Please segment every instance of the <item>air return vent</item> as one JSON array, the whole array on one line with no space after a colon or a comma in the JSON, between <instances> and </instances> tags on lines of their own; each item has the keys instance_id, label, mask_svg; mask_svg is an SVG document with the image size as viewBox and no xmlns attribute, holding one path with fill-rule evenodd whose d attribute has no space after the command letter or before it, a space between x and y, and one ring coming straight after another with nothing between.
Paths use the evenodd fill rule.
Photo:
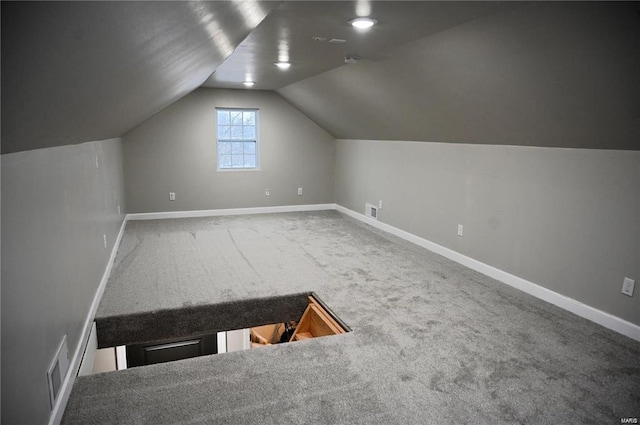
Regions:
<instances>
[{"instance_id":1,"label":"air return vent","mask_svg":"<svg viewBox=\"0 0 640 425\"><path fill-rule=\"evenodd\" d=\"M61 387L69 367L68 348L65 334L59 346L55 356L48 370L47 374L51 407L53 409L60 393Z\"/></svg>"},{"instance_id":2,"label":"air return vent","mask_svg":"<svg viewBox=\"0 0 640 425\"><path fill-rule=\"evenodd\" d=\"M366 216L377 220L377 207L369 203L366 203L365 206L365 214Z\"/></svg>"}]
</instances>

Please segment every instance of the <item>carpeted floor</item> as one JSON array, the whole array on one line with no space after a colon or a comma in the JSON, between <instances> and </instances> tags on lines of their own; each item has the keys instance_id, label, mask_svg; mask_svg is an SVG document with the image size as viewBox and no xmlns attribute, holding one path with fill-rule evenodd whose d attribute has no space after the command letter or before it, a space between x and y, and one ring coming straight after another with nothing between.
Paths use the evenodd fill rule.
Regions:
<instances>
[{"instance_id":1,"label":"carpeted floor","mask_svg":"<svg viewBox=\"0 0 640 425\"><path fill-rule=\"evenodd\" d=\"M640 417L640 343L575 316L432 253L331 211L247 216L129 222L96 319L107 323L114 318L220 304L313 291L353 330L348 334L268 347L257 350L224 354L77 378L62 424L552 424L619 424L621 418Z\"/></svg>"}]
</instances>

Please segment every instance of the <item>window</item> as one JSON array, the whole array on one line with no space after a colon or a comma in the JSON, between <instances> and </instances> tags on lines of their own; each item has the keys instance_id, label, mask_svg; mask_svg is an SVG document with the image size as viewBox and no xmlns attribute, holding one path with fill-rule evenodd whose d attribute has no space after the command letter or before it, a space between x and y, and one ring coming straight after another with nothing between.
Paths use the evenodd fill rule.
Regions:
<instances>
[{"instance_id":1,"label":"window","mask_svg":"<svg viewBox=\"0 0 640 425\"><path fill-rule=\"evenodd\" d=\"M220 108L216 109L217 115L217 140L218 162L218 169L256 169L258 165L257 144L257 109L224 109Z\"/></svg>"}]
</instances>

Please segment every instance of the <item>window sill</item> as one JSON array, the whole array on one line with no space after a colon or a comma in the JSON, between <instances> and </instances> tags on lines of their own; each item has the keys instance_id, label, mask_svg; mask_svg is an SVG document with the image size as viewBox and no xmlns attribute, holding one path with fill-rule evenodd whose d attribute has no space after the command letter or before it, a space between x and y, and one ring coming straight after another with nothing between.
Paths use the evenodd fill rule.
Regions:
<instances>
[{"instance_id":1,"label":"window sill","mask_svg":"<svg viewBox=\"0 0 640 425\"><path fill-rule=\"evenodd\" d=\"M231 172L250 172L261 171L260 168L217 168L216 172L224 172L222 173Z\"/></svg>"}]
</instances>

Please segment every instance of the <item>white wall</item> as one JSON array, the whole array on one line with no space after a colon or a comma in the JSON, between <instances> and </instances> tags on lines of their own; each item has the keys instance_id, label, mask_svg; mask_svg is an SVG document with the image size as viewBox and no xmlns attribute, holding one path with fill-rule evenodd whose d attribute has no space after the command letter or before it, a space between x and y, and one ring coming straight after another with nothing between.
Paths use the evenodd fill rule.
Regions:
<instances>
[{"instance_id":1,"label":"white wall","mask_svg":"<svg viewBox=\"0 0 640 425\"><path fill-rule=\"evenodd\" d=\"M127 204L133 213L306 204L330 203L334 200L333 185L335 142L332 137L274 92L243 90L223 90L200 88L125 135L123 141ZM216 107L259 108L259 170L217 171L216 142ZM169 201L169 192L176 192L176 201ZM303 187L303 196L297 196L297 187ZM267 198L264 191L270 189L271 196Z\"/></svg>"},{"instance_id":2,"label":"white wall","mask_svg":"<svg viewBox=\"0 0 640 425\"><path fill-rule=\"evenodd\" d=\"M238 329L238 330L225 331L226 337L226 352L230 352L246 350L251 348L250 335L250 329Z\"/></svg>"},{"instance_id":3,"label":"white wall","mask_svg":"<svg viewBox=\"0 0 640 425\"><path fill-rule=\"evenodd\" d=\"M124 199L121 139L102 141L2 155L2 413L2 422L8 424L46 424L49 418L50 405L46 372L63 336L67 335L70 358L84 341L80 340L84 325L124 217ZM107 236L107 247L103 246L103 235ZM118 205L123 213L118 215Z\"/></svg>"},{"instance_id":4,"label":"white wall","mask_svg":"<svg viewBox=\"0 0 640 425\"><path fill-rule=\"evenodd\" d=\"M379 220L633 323L640 325L640 292L636 291L633 298L620 294L624 276L640 281L640 152L412 142L339 140L337 144L336 187L336 203L364 214L365 201L376 204L383 199L383 209L378 212ZM457 237L457 224L464 224L464 237Z\"/></svg>"}]
</instances>

